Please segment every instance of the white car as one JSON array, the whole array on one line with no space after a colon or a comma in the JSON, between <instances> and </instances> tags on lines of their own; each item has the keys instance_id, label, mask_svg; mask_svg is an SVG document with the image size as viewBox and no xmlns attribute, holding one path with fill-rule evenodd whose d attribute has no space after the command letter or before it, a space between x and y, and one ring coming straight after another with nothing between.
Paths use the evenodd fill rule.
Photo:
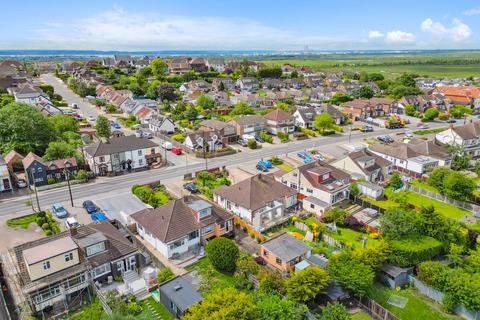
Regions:
<instances>
[{"instance_id":1,"label":"white car","mask_svg":"<svg viewBox=\"0 0 480 320\"><path fill-rule=\"evenodd\" d=\"M66 219L65 224L65 228L68 229L72 228L76 228L80 226L79 222L74 217L70 217Z\"/></svg>"},{"instance_id":2,"label":"white car","mask_svg":"<svg viewBox=\"0 0 480 320\"><path fill-rule=\"evenodd\" d=\"M89 117L88 115L88 121L94 122L95 121L95 117L90 115Z\"/></svg>"},{"instance_id":3,"label":"white car","mask_svg":"<svg viewBox=\"0 0 480 320\"><path fill-rule=\"evenodd\" d=\"M164 142L162 145L162 149L163 148L167 150L171 150L173 146L172 143L167 141L168 142Z\"/></svg>"}]
</instances>

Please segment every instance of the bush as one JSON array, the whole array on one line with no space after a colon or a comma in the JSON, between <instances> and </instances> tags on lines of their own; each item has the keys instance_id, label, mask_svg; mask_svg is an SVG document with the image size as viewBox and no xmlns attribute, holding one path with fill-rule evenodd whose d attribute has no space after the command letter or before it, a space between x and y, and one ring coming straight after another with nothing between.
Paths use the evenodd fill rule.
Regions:
<instances>
[{"instance_id":1,"label":"bush","mask_svg":"<svg viewBox=\"0 0 480 320\"><path fill-rule=\"evenodd\" d=\"M54 184L56 183L56 179L54 178L49 178L48 177L47 182L49 185Z\"/></svg>"},{"instance_id":2,"label":"bush","mask_svg":"<svg viewBox=\"0 0 480 320\"><path fill-rule=\"evenodd\" d=\"M159 284L174 278L175 276L175 275L171 270L170 268L166 267L159 271L157 275L157 279Z\"/></svg>"},{"instance_id":3,"label":"bush","mask_svg":"<svg viewBox=\"0 0 480 320\"><path fill-rule=\"evenodd\" d=\"M82 169L79 169L75 176L76 181L77 180L86 181L88 177L87 171Z\"/></svg>"},{"instance_id":4,"label":"bush","mask_svg":"<svg viewBox=\"0 0 480 320\"><path fill-rule=\"evenodd\" d=\"M247 140L247 144L248 148L253 149L257 149L258 147L256 140L252 139L248 139L250 140Z\"/></svg>"},{"instance_id":5,"label":"bush","mask_svg":"<svg viewBox=\"0 0 480 320\"><path fill-rule=\"evenodd\" d=\"M105 108L107 113L116 113L118 112L117 108L113 105L111 104L107 104Z\"/></svg>"},{"instance_id":6,"label":"bush","mask_svg":"<svg viewBox=\"0 0 480 320\"><path fill-rule=\"evenodd\" d=\"M390 241L389 243L391 251L389 257L390 263L400 267L412 266L431 259L440 253L442 249L442 243L434 238L424 236L422 237Z\"/></svg>"},{"instance_id":7,"label":"bush","mask_svg":"<svg viewBox=\"0 0 480 320\"><path fill-rule=\"evenodd\" d=\"M272 144L273 142L273 138L269 135L263 132L262 133L261 131L260 136L265 142Z\"/></svg>"},{"instance_id":8,"label":"bush","mask_svg":"<svg viewBox=\"0 0 480 320\"><path fill-rule=\"evenodd\" d=\"M300 132L307 134L309 136L315 137L318 134L315 131L307 128L300 128Z\"/></svg>"},{"instance_id":9,"label":"bush","mask_svg":"<svg viewBox=\"0 0 480 320\"><path fill-rule=\"evenodd\" d=\"M171 136L172 139L181 143L183 143L185 139L185 135L181 133L177 134Z\"/></svg>"},{"instance_id":10,"label":"bush","mask_svg":"<svg viewBox=\"0 0 480 320\"><path fill-rule=\"evenodd\" d=\"M277 136L282 142L285 142L289 140L289 135L287 133L283 132L279 132L278 131Z\"/></svg>"},{"instance_id":11,"label":"bush","mask_svg":"<svg viewBox=\"0 0 480 320\"><path fill-rule=\"evenodd\" d=\"M435 108L428 108L424 113L423 118L422 116L422 121L431 121L435 119L435 118L439 116L439 111Z\"/></svg>"},{"instance_id":12,"label":"bush","mask_svg":"<svg viewBox=\"0 0 480 320\"><path fill-rule=\"evenodd\" d=\"M218 237L208 242L206 249L206 255L210 262L217 270L229 272L233 272L236 267L236 263L239 256L239 249L233 241L223 237Z\"/></svg>"},{"instance_id":13,"label":"bush","mask_svg":"<svg viewBox=\"0 0 480 320\"><path fill-rule=\"evenodd\" d=\"M276 156L272 156L271 161L272 164L275 165L279 165L283 163L283 161Z\"/></svg>"}]
</instances>

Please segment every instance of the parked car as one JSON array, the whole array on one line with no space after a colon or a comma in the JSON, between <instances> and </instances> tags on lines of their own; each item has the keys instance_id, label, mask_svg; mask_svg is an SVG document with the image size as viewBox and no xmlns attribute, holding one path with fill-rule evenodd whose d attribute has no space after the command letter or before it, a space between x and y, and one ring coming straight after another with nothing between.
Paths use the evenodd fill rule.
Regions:
<instances>
[{"instance_id":1,"label":"parked car","mask_svg":"<svg viewBox=\"0 0 480 320\"><path fill-rule=\"evenodd\" d=\"M17 179L16 182L17 187L19 188L23 188L27 187L27 183L25 179Z\"/></svg>"},{"instance_id":2,"label":"parked car","mask_svg":"<svg viewBox=\"0 0 480 320\"><path fill-rule=\"evenodd\" d=\"M74 217L70 217L66 219L65 224L65 228L68 229L72 228L76 228L80 226L80 223Z\"/></svg>"},{"instance_id":3,"label":"parked car","mask_svg":"<svg viewBox=\"0 0 480 320\"><path fill-rule=\"evenodd\" d=\"M83 202L82 206L86 209L87 213L91 214L96 211L97 211L97 208L95 204L90 200L87 200Z\"/></svg>"},{"instance_id":4,"label":"parked car","mask_svg":"<svg viewBox=\"0 0 480 320\"><path fill-rule=\"evenodd\" d=\"M240 146L247 147L247 143L246 141L242 139L238 139L237 142Z\"/></svg>"},{"instance_id":5,"label":"parked car","mask_svg":"<svg viewBox=\"0 0 480 320\"><path fill-rule=\"evenodd\" d=\"M167 141L162 144L162 148L166 149L167 150L171 150L173 147L172 143Z\"/></svg>"},{"instance_id":6,"label":"parked car","mask_svg":"<svg viewBox=\"0 0 480 320\"><path fill-rule=\"evenodd\" d=\"M254 138L257 142L262 143L264 143L265 142L263 138L260 137L260 135L255 135Z\"/></svg>"},{"instance_id":7,"label":"parked car","mask_svg":"<svg viewBox=\"0 0 480 320\"><path fill-rule=\"evenodd\" d=\"M315 160L325 161L325 157L322 155L318 153L316 154L314 154L313 157Z\"/></svg>"},{"instance_id":8,"label":"parked car","mask_svg":"<svg viewBox=\"0 0 480 320\"><path fill-rule=\"evenodd\" d=\"M359 129L361 130L359 131L364 132L373 132L374 130L372 126L365 125Z\"/></svg>"},{"instance_id":9,"label":"parked car","mask_svg":"<svg viewBox=\"0 0 480 320\"><path fill-rule=\"evenodd\" d=\"M424 123L418 123L417 126L419 129L428 129L429 127L429 125Z\"/></svg>"},{"instance_id":10,"label":"parked car","mask_svg":"<svg viewBox=\"0 0 480 320\"><path fill-rule=\"evenodd\" d=\"M88 115L88 121L94 122L95 121L95 117L90 115L89 117Z\"/></svg>"},{"instance_id":11,"label":"parked car","mask_svg":"<svg viewBox=\"0 0 480 320\"><path fill-rule=\"evenodd\" d=\"M152 139L153 137L152 133L148 132L142 132L142 138L148 139Z\"/></svg>"},{"instance_id":12,"label":"parked car","mask_svg":"<svg viewBox=\"0 0 480 320\"><path fill-rule=\"evenodd\" d=\"M177 155L181 155L182 153L182 149L179 147L172 147L171 152Z\"/></svg>"},{"instance_id":13,"label":"parked car","mask_svg":"<svg viewBox=\"0 0 480 320\"><path fill-rule=\"evenodd\" d=\"M257 164L256 167L256 169L262 172L268 172L268 168L262 164Z\"/></svg>"},{"instance_id":14,"label":"parked car","mask_svg":"<svg viewBox=\"0 0 480 320\"><path fill-rule=\"evenodd\" d=\"M142 138L144 132L141 130L139 130L135 132L135 136L138 138Z\"/></svg>"},{"instance_id":15,"label":"parked car","mask_svg":"<svg viewBox=\"0 0 480 320\"><path fill-rule=\"evenodd\" d=\"M377 139L382 142L386 143L390 143L394 142L394 139L387 135L383 136L378 136Z\"/></svg>"},{"instance_id":16,"label":"parked car","mask_svg":"<svg viewBox=\"0 0 480 320\"><path fill-rule=\"evenodd\" d=\"M52 210L55 216L59 218L64 218L68 216L68 212L67 211L63 206L61 203L54 203L52 206Z\"/></svg>"},{"instance_id":17,"label":"parked car","mask_svg":"<svg viewBox=\"0 0 480 320\"><path fill-rule=\"evenodd\" d=\"M413 134L411 132L407 132L406 134L405 132L405 137L409 138L413 138Z\"/></svg>"},{"instance_id":18,"label":"parked car","mask_svg":"<svg viewBox=\"0 0 480 320\"><path fill-rule=\"evenodd\" d=\"M131 127L132 130L137 130L141 129L141 124L136 124Z\"/></svg>"},{"instance_id":19,"label":"parked car","mask_svg":"<svg viewBox=\"0 0 480 320\"><path fill-rule=\"evenodd\" d=\"M102 212L94 212L93 214L92 212L91 219L94 221L102 221L107 220L107 219L106 215Z\"/></svg>"},{"instance_id":20,"label":"parked car","mask_svg":"<svg viewBox=\"0 0 480 320\"><path fill-rule=\"evenodd\" d=\"M447 118L446 123L456 123L456 120L454 119L450 119L452 118L448 119Z\"/></svg>"},{"instance_id":21,"label":"parked car","mask_svg":"<svg viewBox=\"0 0 480 320\"><path fill-rule=\"evenodd\" d=\"M117 129L121 129L121 128L120 124L114 121L113 120L111 124L112 128Z\"/></svg>"},{"instance_id":22,"label":"parked car","mask_svg":"<svg viewBox=\"0 0 480 320\"><path fill-rule=\"evenodd\" d=\"M190 191L192 193L197 193L198 191L198 189L197 189L195 184L192 182L188 183L187 183L183 185L183 188L186 190Z\"/></svg>"},{"instance_id":23,"label":"parked car","mask_svg":"<svg viewBox=\"0 0 480 320\"><path fill-rule=\"evenodd\" d=\"M259 160L257 164L258 165L266 167L268 169L272 168L272 165L270 161L268 160Z\"/></svg>"}]
</instances>

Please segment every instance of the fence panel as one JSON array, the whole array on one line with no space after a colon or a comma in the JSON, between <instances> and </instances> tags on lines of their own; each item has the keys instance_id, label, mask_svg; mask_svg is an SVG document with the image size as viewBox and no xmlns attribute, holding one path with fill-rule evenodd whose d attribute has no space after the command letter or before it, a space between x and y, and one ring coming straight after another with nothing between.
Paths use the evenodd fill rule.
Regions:
<instances>
[{"instance_id":1,"label":"fence panel","mask_svg":"<svg viewBox=\"0 0 480 320\"><path fill-rule=\"evenodd\" d=\"M401 320L395 316L388 310L373 300L367 297L363 297L359 300L357 300L361 307L373 318L379 320Z\"/></svg>"}]
</instances>

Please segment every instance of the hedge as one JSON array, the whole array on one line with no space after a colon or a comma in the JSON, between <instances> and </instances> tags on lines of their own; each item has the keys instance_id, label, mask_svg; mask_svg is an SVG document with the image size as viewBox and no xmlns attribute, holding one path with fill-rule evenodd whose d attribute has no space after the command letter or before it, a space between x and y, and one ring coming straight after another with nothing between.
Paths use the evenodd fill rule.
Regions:
<instances>
[{"instance_id":1,"label":"hedge","mask_svg":"<svg viewBox=\"0 0 480 320\"><path fill-rule=\"evenodd\" d=\"M390 248L391 249L389 259L390 263L400 267L416 265L424 261L429 260L440 253L442 249L442 243L434 238L425 236L411 239L393 240L389 242Z\"/></svg>"}]
</instances>

